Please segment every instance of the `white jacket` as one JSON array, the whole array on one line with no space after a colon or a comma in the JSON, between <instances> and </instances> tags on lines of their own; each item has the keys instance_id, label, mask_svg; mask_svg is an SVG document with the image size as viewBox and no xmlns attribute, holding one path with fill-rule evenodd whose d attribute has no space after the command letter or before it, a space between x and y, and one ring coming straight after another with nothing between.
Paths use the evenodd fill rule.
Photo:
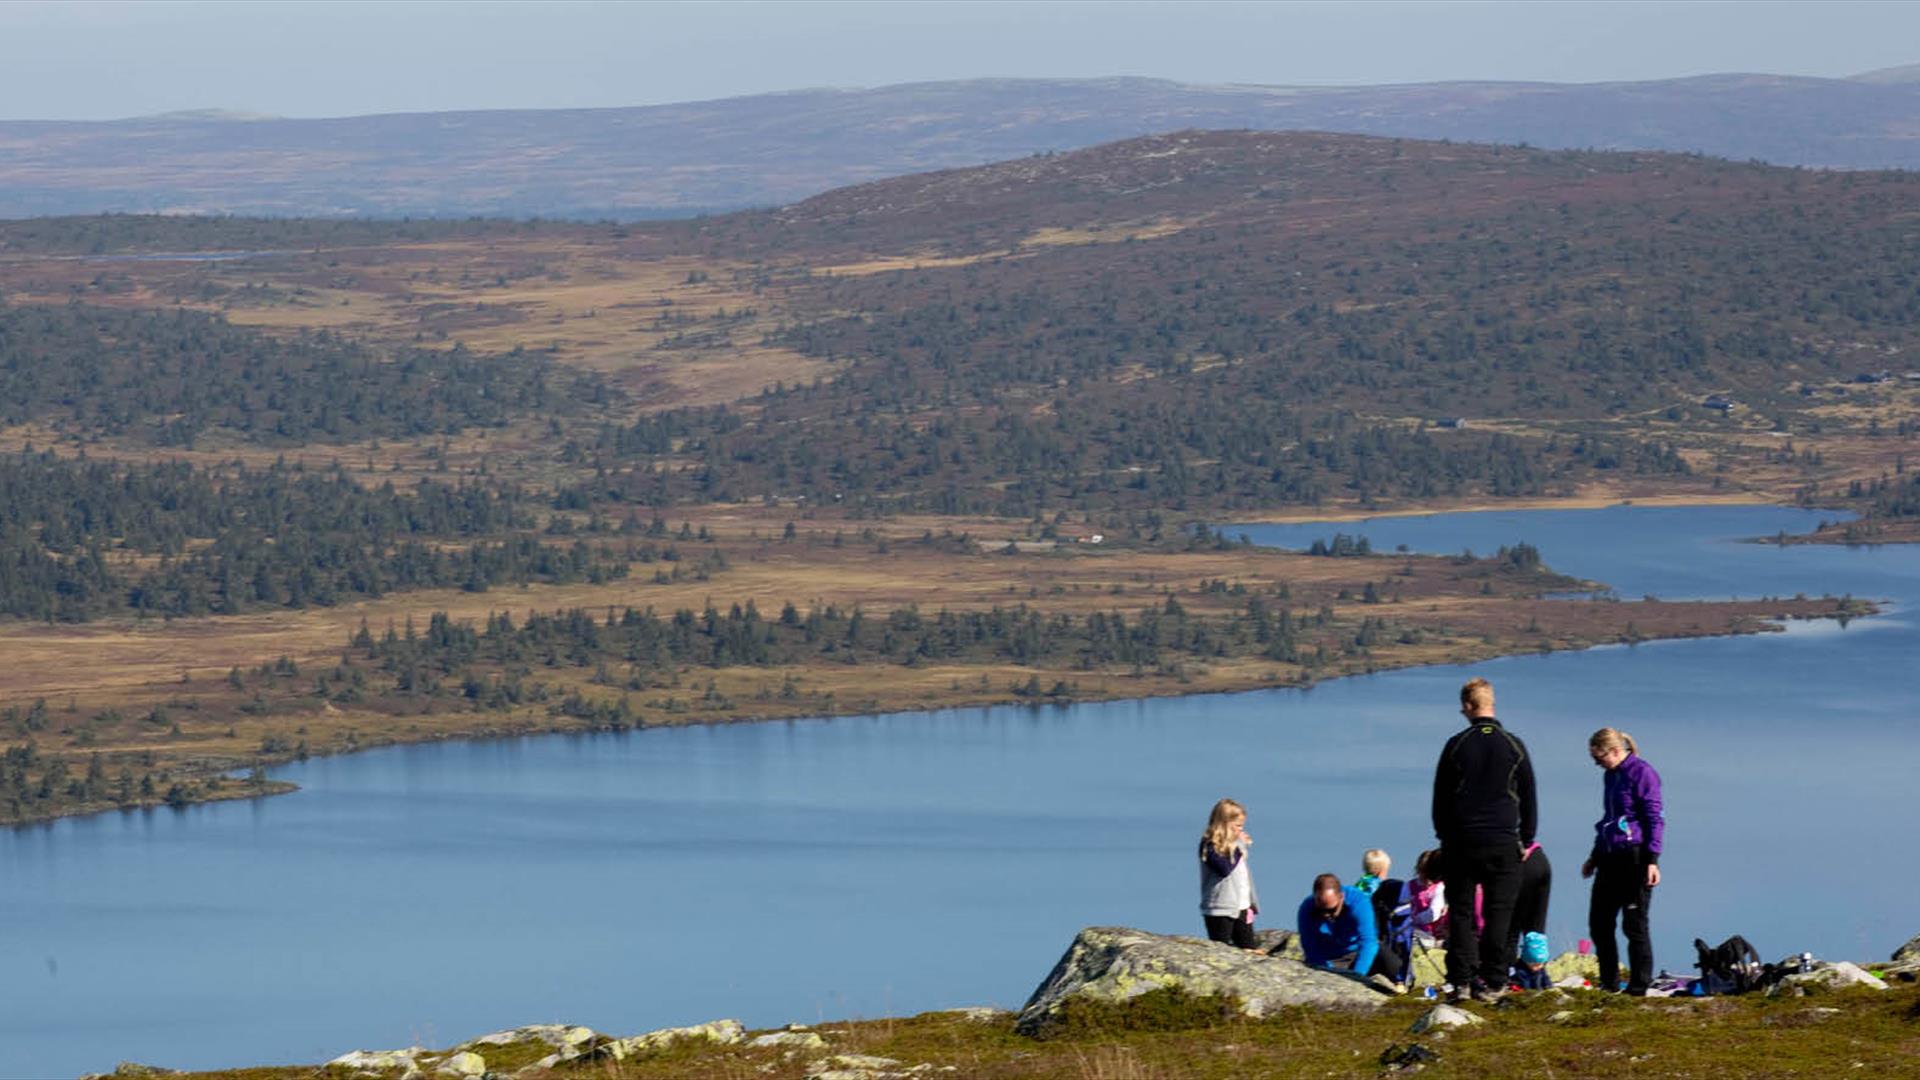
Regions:
<instances>
[{"instance_id":1,"label":"white jacket","mask_svg":"<svg viewBox=\"0 0 1920 1080\"><path fill-rule=\"evenodd\" d=\"M1240 856L1230 873L1223 876L1215 872L1207 859L1208 845L1202 839L1199 850L1201 897L1200 907L1203 914L1211 916L1238 916L1245 910L1258 906L1257 894L1251 878L1248 853L1245 849L1237 849Z\"/></svg>"}]
</instances>

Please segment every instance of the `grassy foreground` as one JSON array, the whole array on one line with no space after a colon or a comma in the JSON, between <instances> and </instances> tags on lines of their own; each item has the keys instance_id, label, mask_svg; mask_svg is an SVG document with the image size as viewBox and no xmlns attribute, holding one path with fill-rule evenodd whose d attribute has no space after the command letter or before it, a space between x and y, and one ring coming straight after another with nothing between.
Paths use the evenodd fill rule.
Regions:
<instances>
[{"instance_id":1,"label":"grassy foreground","mask_svg":"<svg viewBox=\"0 0 1920 1080\"><path fill-rule=\"evenodd\" d=\"M1897 981L1891 991L1847 990L1802 997L1639 1000L1590 992L1525 994L1492 1007L1467 1006L1488 1022L1442 1034L1407 1034L1428 1003L1403 999L1366 1013L1295 1010L1254 1022L1236 1017L1221 1001L1155 993L1126 1006L1098 1006L1076 1012L1059 1035L1040 1041L1015 1034L1009 1014L977 1020L965 1012L931 1013L909 1018L820 1025L825 1048L686 1045L622 1062L601 1060L517 1073L522 1077L593 1077L608 1080L699 1076L733 1078L883 1075L1121 1078L1289 1076L1374 1077L1404 1072L1382 1062L1414 1042L1437 1055L1417 1071L1431 1077L1708 1077L1911 1076L1920 1064L1920 990ZM272 1080L348 1074L343 1068L279 1067L191 1074L209 1080Z\"/></svg>"}]
</instances>

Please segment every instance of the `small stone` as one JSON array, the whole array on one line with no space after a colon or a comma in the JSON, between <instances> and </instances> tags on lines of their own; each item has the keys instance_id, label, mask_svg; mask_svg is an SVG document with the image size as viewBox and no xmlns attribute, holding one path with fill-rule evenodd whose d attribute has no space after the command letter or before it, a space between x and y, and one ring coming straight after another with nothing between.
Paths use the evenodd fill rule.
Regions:
<instances>
[{"instance_id":1,"label":"small stone","mask_svg":"<svg viewBox=\"0 0 1920 1080\"><path fill-rule=\"evenodd\" d=\"M1433 1007L1416 1020L1409 1029L1410 1034L1419 1035L1432 1031L1483 1024L1483 1019L1467 1011L1448 1004L1441 1004Z\"/></svg>"},{"instance_id":2,"label":"small stone","mask_svg":"<svg viewBox=\"0 0 1920 1080\"><path fill-rule=\"evenodd\" d=\"M1560 1010L1549 1015L1547 1019L1549 1023L1565 1023L1571 1021L1574 1017L1574 1012L1570 1010Z\"/></svg>"},{"instance_id":3,"label":"small stone","mask_svg":"<svg viewBox=\"0 0 1920 1080\"><path fill-rule=\"evenodd\" d=\"M897 1060L878 1056L854 1054L841 1054L828 1058L828 1063L834 1067L850 1069L884 1070L897 1068L902 1064Z\"/></svg>"}]
</instances>

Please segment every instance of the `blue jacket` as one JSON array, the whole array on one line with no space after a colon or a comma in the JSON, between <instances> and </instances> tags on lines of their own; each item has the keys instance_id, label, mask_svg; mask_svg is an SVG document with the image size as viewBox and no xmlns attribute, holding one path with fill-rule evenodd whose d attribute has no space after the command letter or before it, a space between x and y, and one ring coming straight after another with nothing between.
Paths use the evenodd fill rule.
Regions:
<instances>
[{"instance_id":1,"label":"blue jacket","mask_svg":"<svg viewBox=\"0 0 1920 1080\"><path fill-rule=\"evenodd\" d=\"M1314 897L1310 896L1299 906L1297 921L1298 933L1306 963L1312 967L1330 969L1334 961L1350 953L1355 955L1353 971L1363 976L1370 971L1379 947L1371 898L1353 887L1343 887L1344 904L1339 914L1330 919L1319 909Z\"/></svg>"},{"instance_id":2,"label":"blue jacket","mask_svg":"<svg viewBox=\"0 0 1920 1080\"><path fill-rule=\"evenodd\" d=\"M1630 753L1619 765L1605 773L1603 792L1604 817L1596 824L1596 838L1593 854L1597 856L1643 849L1649 862L1657 862L1663 846L1664 824L1661 780L1655 769L1637 754Z\"/></svg>"}]
</instances>

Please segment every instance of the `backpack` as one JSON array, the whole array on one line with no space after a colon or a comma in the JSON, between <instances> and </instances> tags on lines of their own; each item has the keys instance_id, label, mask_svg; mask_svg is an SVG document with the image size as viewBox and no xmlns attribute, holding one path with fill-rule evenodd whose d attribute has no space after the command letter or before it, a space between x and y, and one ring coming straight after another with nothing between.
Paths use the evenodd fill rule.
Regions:
<instances>
[{"instance_id":1,"label":"backpack","mask_svg":"<svg viewBox=\"0 0 1920 1080\"><path fill-rule=\"evenodd\" d=\"M1759 989L1766 985L1772 972L1763 964L1757 951L1743 936L1734 935L1717 946L1710 947L1701 939L1696 938L1694 943L1699 957L1696 965L1700 970L1701 993L1712 995L1739 994Z\"/></svg>"},{"instance_id":2,"label":"backpack","mask_svg":"<svg viewBox=\"0 0 1920 1080\"><path fill-rule=\"evenodd\" d=\"M1395 909L1404 884L1400 879L1387 878L1380 881L1370 895L1372 909L1374 914L1377 936L1383 943L1388 939Z\"/></svg>"}]
</instances>

